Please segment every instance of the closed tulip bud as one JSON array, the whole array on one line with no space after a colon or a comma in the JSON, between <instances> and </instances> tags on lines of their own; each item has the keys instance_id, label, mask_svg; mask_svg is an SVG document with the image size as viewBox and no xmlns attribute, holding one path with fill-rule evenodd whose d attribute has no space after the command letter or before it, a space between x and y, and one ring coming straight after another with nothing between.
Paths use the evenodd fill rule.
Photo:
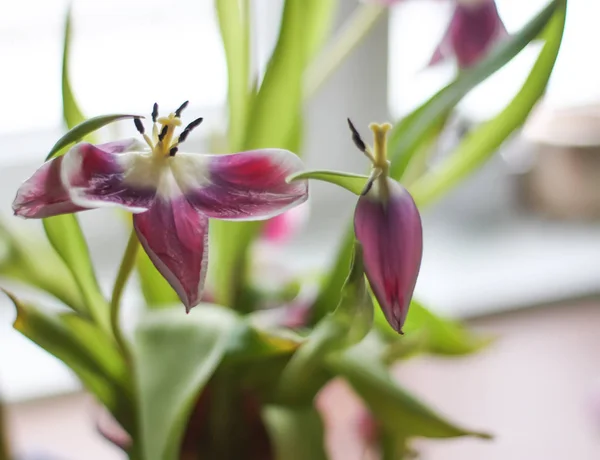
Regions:
<instances>
[{"instance_id":1,"label":"closed tulip bud","mask_svg":"<svg viewBox=\"0 0 600 460\"><path fill-rule=\"evenodd\" d=\"M374 149L372 153L360 139L356 142L357 133L354 129L356 145L365 146L365 152L373 161L373 174L357 204L354 217L355 236L363 248L365 272L373 292L388 322L397 332L402 333L402 327L405 321L419 271L422 255L422 226L419 212L412 198L406 189L388 176L388 163L386 157L386 135L391 126L387 124L381 125L371 124L375 139Z\"/></svg>"}]
</instances>

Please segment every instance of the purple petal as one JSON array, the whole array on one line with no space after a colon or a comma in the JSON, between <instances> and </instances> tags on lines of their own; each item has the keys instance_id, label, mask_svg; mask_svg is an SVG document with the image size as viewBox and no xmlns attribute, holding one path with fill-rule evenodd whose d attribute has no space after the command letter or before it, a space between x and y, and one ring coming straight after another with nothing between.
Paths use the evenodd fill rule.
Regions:
<instances>
[{"instance_id":1,"label":"purple petal","mask_svg":"<svg viewBox=\"0 0 600 460\"><path fill-rule=\"evenodd\" d=\"M473 66L487 54L496 42L507 35L506 29L500 17L494 0L483 0L479 1L468 1L458 2L446 33L431 59L431 64L435 64L450 54L454 54L460 68L467 68Z\"/></svg>"},{"instance_id":2,"label":"purple petal","mask_svg":"<svg viewBox=\"0 0 600 460\"><path fill-rule=\"evenodd\" d=\"M141 244L158 270L175 290L188 311L200 302L206 273L208 250L207 238L208 234L208 218L198 212L189 204L185 198L181 196L172 200L156 199L152 207L146 212L133 215L134 226Z\"/></svg>"},{"instance_id":3,"label":"purple petal","mask_svg":"<svg viewBox=\"0 0 600 460\"><path fill-rule=\"evenodd\" d=\"M410 194L399 183L387 178L390 195L389 200L385 203L378 197L378 187L374 186L368 194L359 198L354 217L355 234L358 241L362 244L366 274L372 289L390 325L397 331L401 333L418 275L422 254L422 227L419 213Z\"/></svg>"},{"instance_id":4,"label":"purple petal","mask_svg":"<svg viewBox=\"0 0 600 460\"><path fill-rule=\"evenodd\" d=\"M296 155L289 151L280 149L265 149L226 155L203 155L177 154L171 168L180 188L193 206L206 215L213 218L236 220L257 220L273 217L305 201L308 196L308 181L286 182L286 177L303 169L303 163Z\"/></svg>"},{"instance_id":5,"label":"purple petal","mask_svg":"<svg viewBox=\"0 0 600 460\"><path fill-rule=\"evenodd\" d=\"M97 146L87 143L80 143L73 147L64 157L61 170L61 179L69 193L72 201L78 205L87 207L118 206L133 212L141 212L146 210L150 207L155 196L162 170L154 164L151 155L124 149L142 149L138 142L119 141Z\"/></svg>"},{"instance_id":6,"label":"purple petal","mask_svg":"<svg viewBox=\"0 0 600 460\"><path fill-rule=\"evenodd\" d=\"M63 157L61 156L45 163L28 179L21 185L13 202L12 207L15 214L27 218L44 218L61 214L77 212L88 208L78 206L72 202L70 197L61 180L60 173Z\"/></svg>"}]
</instances>

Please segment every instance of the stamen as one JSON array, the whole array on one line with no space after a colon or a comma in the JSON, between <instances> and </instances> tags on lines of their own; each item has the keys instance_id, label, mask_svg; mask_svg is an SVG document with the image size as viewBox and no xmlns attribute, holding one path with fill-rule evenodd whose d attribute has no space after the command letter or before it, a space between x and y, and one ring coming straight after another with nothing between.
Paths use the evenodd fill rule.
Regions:
<instances>
[{"instance_id":1,"label":"stamen","mask_svg":"<svg viewBox=\"0 0 600 460\"><path fill-rule=\"evenodd\" d=\"M190 101L185 101L175 112L175 117L180 118L181 116L181 112L188 106L189 102Z\"/></svg>"},{"instance_id":2,"label":"stamen","mask_svg":"<svg viewBox=\"0 0 600 460\"><path fill-rule=\"evenodd\" d=\"M176 152L177 154L178 149L179 148L175 146L170 149L169 154L171 156L175 156Z\"/></svg>"},{"instance_id":3,"label":"stamen","mask_svg":"<svg viewBox=\"0 0 600 460\"><path fill-rule=\"evenodd\" d=\"M162 142L164 138L167 134L169 127L168 125L164 125L158 137L159 142Z\"/></svg>"},{"instance_id":4,"label":"stamen","mask_svg":"<svg viewBox=\"0 0 600 460\"><path fill-rule=\"evenodd\" d=\"M145 134L145 130L143 124L139 118L134 118L134 123L137 130L141 135L143 135Z\"/></svg>"},{"instance_id":5,"label":"stamen","mask_svg":"<svg viewBox=\"0 0 600 460\"><path fill-rule=\"evenodd\" d=\"M369 176L368 180L365 186L361 192L361 196L365 195L370 191L372 187L374 182L381 176L383 172L381 168L375 167L374 167L371 172Z\"/></svg>"},{"instance_id":6,"label":"stamen","mask_svg":"<svg viewBox=\"0 0 600 460\"><path fill-rule=\"evenodd\" d=\"M185 141L192 130L199 126L203 121L203 117L201 117L189 123L186 127L181 133L179 136L177 143L179 144Z\"/></svg>"},{"instance_id":7,"label":"stamen","mask_svg":"<svg viewBox=\"0 0 600 460\"><path fill-rule=\"evenodd\" d=\"M155 103L153 105L152 115L151 113L153 123L156 123L158 116L158 105L159 104Z\"/></svg>"},{"instance_id":8,"label":"stamen","mask_svg":"<svg viewBox=\"0 0 600 460\"><path fill-rule=\"evenodd\" d=\"M359 150L364 153L366 149L366 145L350 119L350 118L347 119L348 125L352 133L352 139L354 143Z\"/></svg>"},{"instance_id":9,"label":"stamen","mask_svg":"<svg viewBox=\"0 0 600 460\"><path fill-rule=\"evenodd\" d=\"M352 133L352 140L357 148L364 154L365 154L373 164L375 160L374 157L370 149L362 139L359 133L349 118L347 120L350 129Z\"/></svg>"}]
</instances>

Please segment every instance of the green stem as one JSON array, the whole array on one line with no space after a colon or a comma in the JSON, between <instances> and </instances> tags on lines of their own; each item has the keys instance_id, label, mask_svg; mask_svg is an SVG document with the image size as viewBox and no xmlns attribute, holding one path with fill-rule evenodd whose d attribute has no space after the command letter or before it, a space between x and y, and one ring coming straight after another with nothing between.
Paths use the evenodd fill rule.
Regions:
<instances>
[{"instance_id":1,"label":"green stem","mask_svg":"<svg viewBox=\"0 0 600 460\"><path fill-rule=\"evenodd\" d=\"M1 403L0 405L0 460L9 460L8 446L8 442L6 438L5 427L3 415L3 408Z\"/></svg>"},{"instance_id":2,"label":"green stem","mask_svg":"<svg viewBox=\"0 0 600 460\"><path fill-rule=\"evenodd\" d=\"M114 284L110 306L110 321L114 337L122 351L128 356L127 346L120 324L120 302L125 285L135 265L136 257L139 245L139 242L135 230L132 229L123 258Z\"/></svg>"},{"instance_id":3,"label":"green stem","mask_svg":"<svg viewBox=\"0 0 600 460\"><path fill-rule=\"evenodd\" d=\"M306 70L304 91L306 98L310 98L329 77L342 63L350 53L362 40L372 28L383 14L386 8L380 5L368 4L363 4L358 7L346 21L337 35L328 46L326 46L312 62Z\"/></svg>"}]
</instances>

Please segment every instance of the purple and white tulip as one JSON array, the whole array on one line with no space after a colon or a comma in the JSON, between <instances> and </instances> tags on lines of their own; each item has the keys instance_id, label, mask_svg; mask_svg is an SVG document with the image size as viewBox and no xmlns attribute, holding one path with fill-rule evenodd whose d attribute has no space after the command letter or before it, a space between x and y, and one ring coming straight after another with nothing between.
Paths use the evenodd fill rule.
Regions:
<instances>
[{"instance_id":1,"label":"purple and white tulip","mask_svg":"<svg viewBox=\"0 0 600 460\"><path fill-rule=\"evenodd\" d=\"M456 5L449 25L440 43L436 48L430 60L429 65L434 65L453 56L456 58L459 67L464 69L473 66L486 55L497 42L508 35L507 31L500 17L494 0L455 0Z\"/></svg>"},{"instance_id":2,"label":"purple and white tulip","mask_svg":"<svg viewBox=\"0 0 600 460\"><path fill-rule=\"evenodd\" d=\"M373 152L363 141L351 124L356 145L369 157L373 164L371 177L355 208L354 225L356 239L362 244L365 270L371 288L388 322L397 332L401 333L416 283L421 263L423 242L420 214L412 198L406 189L388 176L389 163L386 157L386 135L391 126L387 124L380 125L371 124L375 140Z\"/></svg>"},{"instance_id":3,"label":"purple and white tulip","mask_svg":"<svg viewBox=\"0 0 600 460\"><path fill-rule=\"evenodd\" d=\"M259 220L271 218L305 201L308 195L307 181L287 183L285 177L302 169L303 163L293 152L280 149L264 149L224 155L195 154L179 152L179 146L203 119L194 120L174 139L174 130L181 125L180 114L187 103L167 117L158 118L156 104L152 116L154 123L152 137L146 135L140 120L135 120L137 128L144 138L145 143L132 139L97 145L82 143L76 145L64 155L46 162L20 187L13 203L14 213L25 218L42 218L106 206L118 207L133 212L133 225L143 247L156 267L178 294L187 311L200 302L205 279L208 253L208 218L232 220Z\"/></svg>"}]
</instances>

